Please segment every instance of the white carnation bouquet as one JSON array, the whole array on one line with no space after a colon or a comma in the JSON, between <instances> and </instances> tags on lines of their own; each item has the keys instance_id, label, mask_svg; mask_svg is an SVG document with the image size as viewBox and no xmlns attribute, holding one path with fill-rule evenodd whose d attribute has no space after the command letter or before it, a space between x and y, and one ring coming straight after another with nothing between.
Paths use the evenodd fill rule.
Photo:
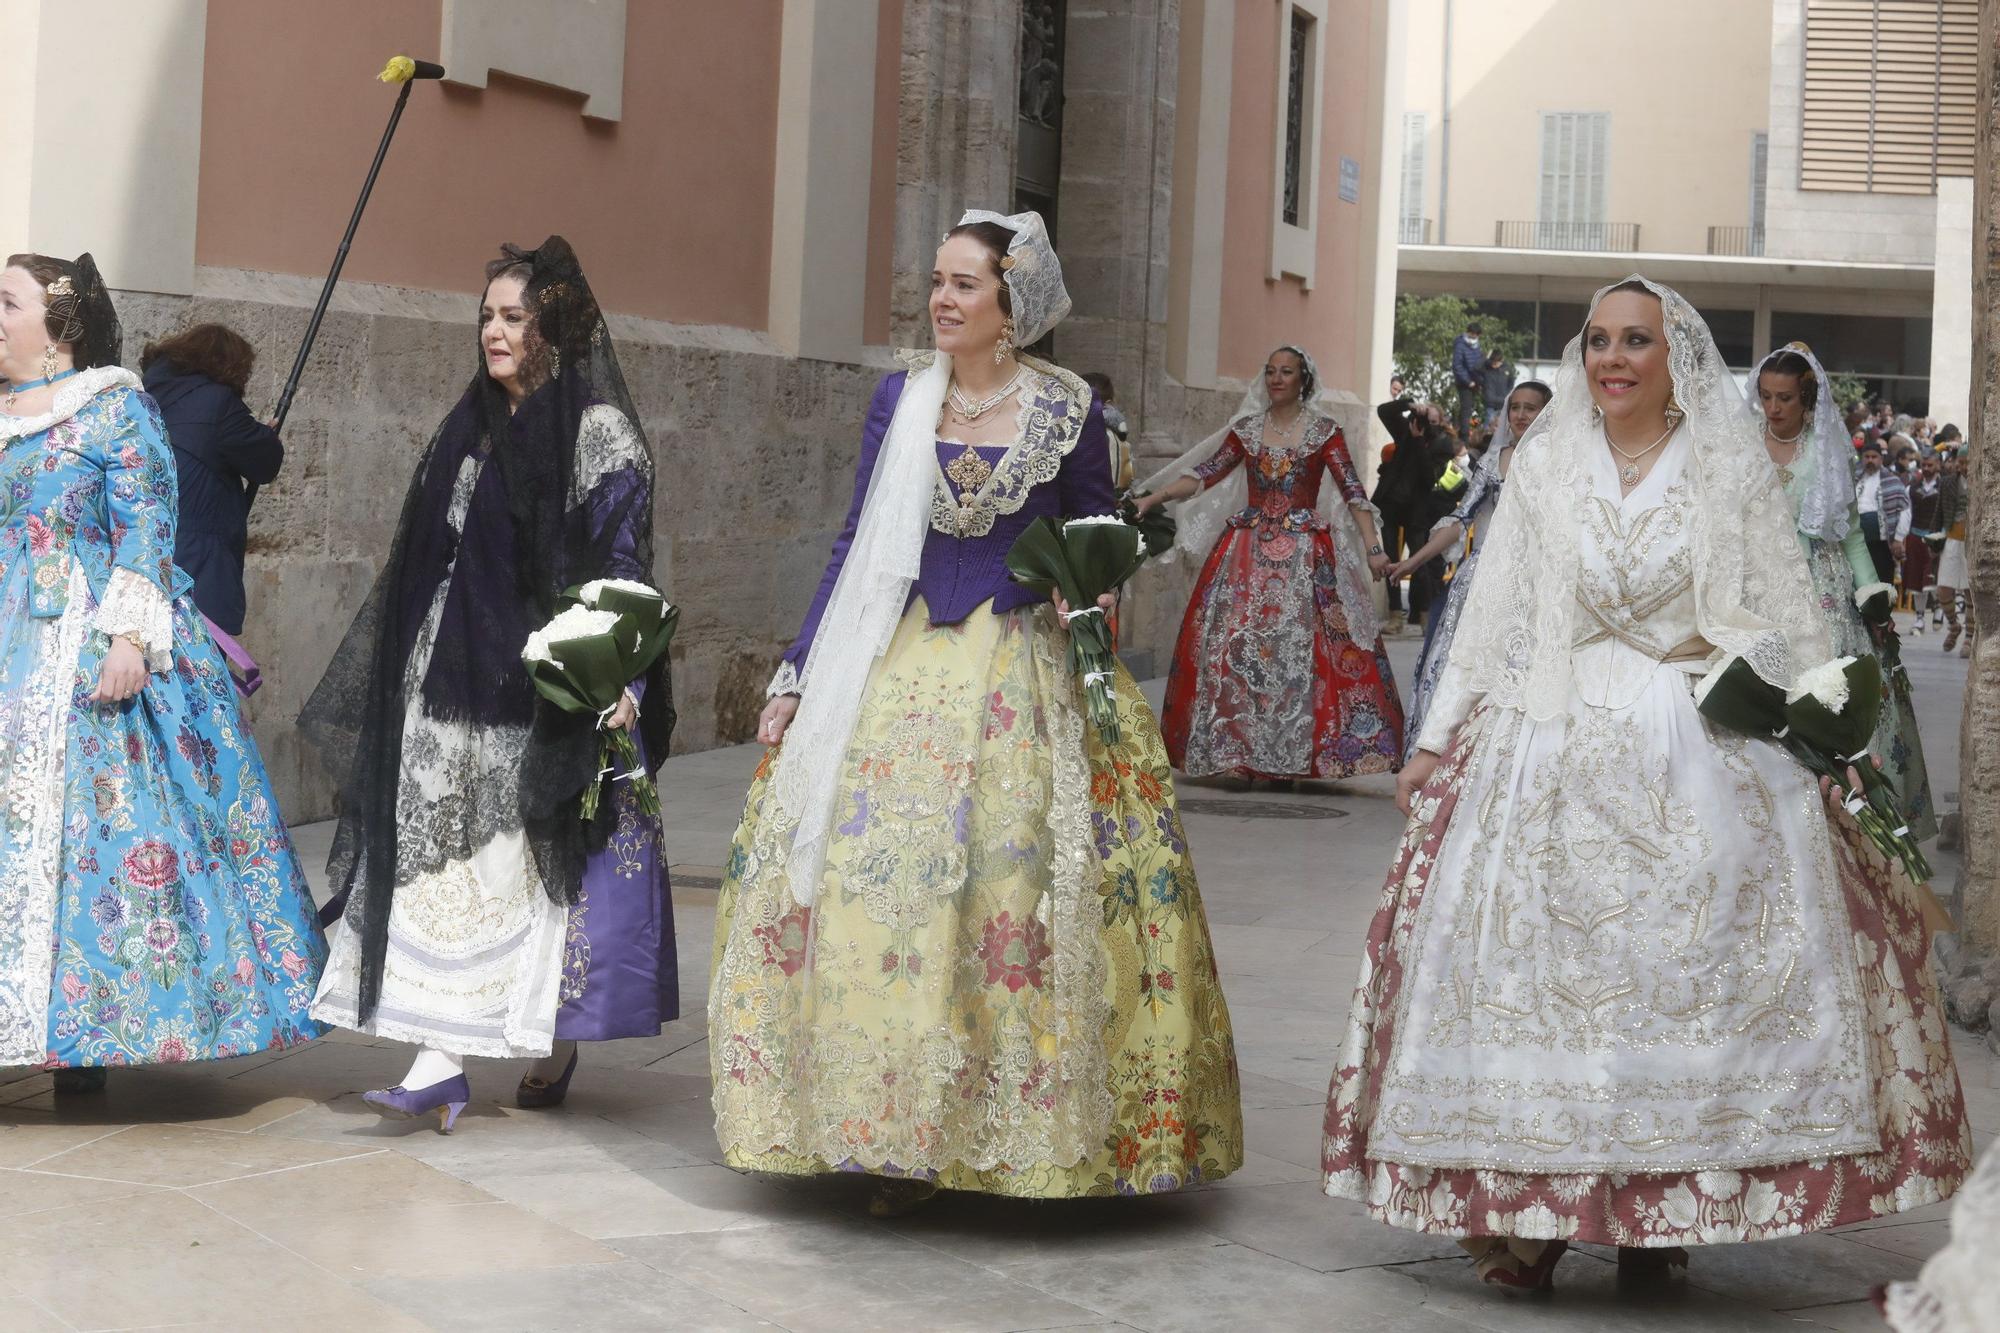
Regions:
<instances>
[{"instance_id":1,"label":"white carnation bouquet","mask_svg":"<svg viewBox=\"0 0 2000 1333\"><path fill-rule=\"evenodd\" d=\"M566 712L595 714L604 733L600 754L600 770L583 794L581 815L588 823L600 809L603 778L615 774L615 780L632 782L640 809L649 816L659 813L657 787L641 763L631 734L624 728L604 728L630 683L642 676L665 654L677 625L680 611L649 585L629 580L599 579L570 589L563 595L564 606L544 627L530 634L520 656L538 693Z\"/></svg>"}]
</instances>

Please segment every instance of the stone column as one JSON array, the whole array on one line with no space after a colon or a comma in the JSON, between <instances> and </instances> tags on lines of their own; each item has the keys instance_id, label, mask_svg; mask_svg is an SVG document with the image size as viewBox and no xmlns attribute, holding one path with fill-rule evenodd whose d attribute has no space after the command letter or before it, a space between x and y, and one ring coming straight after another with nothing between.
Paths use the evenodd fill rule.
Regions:
<instances>
[{"instance_id":1,"label":"stone column","mask_svg":"<svg viewBox=\"0 0 2000 1333\"><path fill-rule=\"evenodd\" d=\"M1988 1044L1996 1044L1995 999L2000 996L2000 632L2000 471L2000 331L2000 0L1982 0L1977 151L1973 178L1971 415L1968 425L1971 507L1967 531L1970 593L1977 630L1964 697L1960 759L1960 831L1962 859L1954 896L1962 933L1939 950L1956 975L1948 991L1954 1018L1970 1028L1988 1028Z\"/></svg>"},{"instance_id":2,"label":"stone column","mask_svg":"<svg viewBox=\"0 0 2000 1333\"><path fill-rule=\"evenodd\" d=\"M1019 33L1019 0L927 0L904 5L891 338L897 346L922 347L930 344L926 310L930 265L941 236L969 206L1008 211L1012 195Z\"/></svg>"},{"instance_id":3,"label":"stone column","mask_svg":"<svg viewBox=\"0 0 2000 1333\"><path fill-rule=\"evenodd\" d=\"M1060 358L1073 371L1103 371L1115 382L1120 405L1140 432L1150 423L1150 407L1165 383L1165 332L1176 87L1179 67L1179 0L1126 0L1122 3L1069 9L1065 60L1060 250L1075 310L1056 336Z\"/></svg>"}]
</instances>

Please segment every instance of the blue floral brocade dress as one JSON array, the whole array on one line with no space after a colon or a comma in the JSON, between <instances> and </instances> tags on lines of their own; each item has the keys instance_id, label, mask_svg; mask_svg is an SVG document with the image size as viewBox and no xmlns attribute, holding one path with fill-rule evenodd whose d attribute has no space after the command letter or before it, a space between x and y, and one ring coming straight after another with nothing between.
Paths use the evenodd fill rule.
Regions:
<instances>
[{"instance_id":1,"label":"blue floral brocade dress","mask_svg":"<svg viewBox=\"0 0 2000 1333\"><path fill-rule=\"evenodd\" d=\"M126 371L102 367L60 380L50 411L35 417L0 416L0 534L0 782L6 793L0 833L0 1065L100 1066L166 1063L229 1057L302 1042L324 1031L306 1014L326 955L306 885L226 667L187 595L190 580L172 565L177 510L174 466L155 406ZM91 698L114 633L142 640L150 674L141 693L119 704L97 704Z\"/></svg>"}]
</instances>

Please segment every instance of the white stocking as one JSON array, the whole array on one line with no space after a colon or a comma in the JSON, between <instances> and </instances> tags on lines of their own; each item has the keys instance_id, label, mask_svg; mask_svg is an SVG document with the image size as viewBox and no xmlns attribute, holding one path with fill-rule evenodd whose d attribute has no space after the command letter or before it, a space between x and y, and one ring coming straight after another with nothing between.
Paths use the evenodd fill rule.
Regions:
<instances>
[{"instance_id":1,"label":"white stocking","mask_svg":"<svg viewBox=\"0 0 2000 1333\"><path fill-rule=\"evenodd\" d=\"M562 1078L571 1057L576 1052L577 1044L574 1040L558 1040L553 1042L551 1054L533 1062L526 1075L540 1080L546 1085L555 1083Z\"/></svg>"},{"instance_id":2,"label":"white stocking","mask_svg":"<svg viewBox=\"0 0 2000 1333\"><path fill-rule=\"evenodd\" d=\"M408 1091L418 1091L463 1074L463 1056L426 1047L419 1051L401 1084Z\"/></svg>"}]
</instances>

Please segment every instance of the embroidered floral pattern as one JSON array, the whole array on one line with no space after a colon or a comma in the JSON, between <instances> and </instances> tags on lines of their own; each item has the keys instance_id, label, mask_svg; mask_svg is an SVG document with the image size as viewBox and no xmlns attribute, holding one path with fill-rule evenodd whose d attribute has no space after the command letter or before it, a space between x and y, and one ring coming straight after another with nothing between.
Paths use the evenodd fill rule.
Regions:
<instances>
[{"instance_id":1,"label":"embroidered floral pattern","mask_svg":"<svg viewBox=\"0 0 2000 1333\"><path fill-rule=\"evenodd\" d=\"M0 566L0 863L0 1064L127 1065L221 1058L301 1042L321 1032L306 1010L325 953L309 896L224 664L181 592L187 581L171 565L175 515L173 466L152 404L122 371L104 370L69 380L50 419L0 421L0 520L13 535ZM142 701L106 708L90 700L107 647L106 616L146 638L151 675Z\"/></svg>"},{"instance_id":2,"label":"embroidered floral pattern","mask_svg":"<svg viewBox=\"0 0 2000 1333\"><path fill-rule=\"evenodd\" d=\"M1845 909L1853 930L1875 1087L1881 1150L1828 1158L1803 1152L1795 1160L1737 1170L1702 1170L1644 1174L1621 1171L1536 1172L1406 1165L1376 1157L1375 1121L1399 1010L1412 983L1407 970L1422 950L1415 930L1451 823L1466 816L1459 799L1495 710L1475 712L1419 799L1372 926L1326 1108L1323 1166L1327 1194L1360 1200L1382 1222L1433 1234L1567 1238L1608 1245L1716 1244L1779 1238L1911 1209L1951 1196L1971 1166L1971 1141L1916 902L1907 885L1854 828L1837 822L1833 850Z\"/></svg>"},{"instance_id":3,"label":"embroidered floral pattern","mask_svg":"<svg viewBox=\"0 0 2000 1333\"><path fill-rule=\"evenodd\" d=\"M1242 1161L1242 1130L1233 1045L1158 731L1128 676L1118 678L1125 742L1108 753L1084 732L1054 619L1045 607L974 616L957 627L930 627L920 600L878 666L856 737L825 885L810 912L792 902L779 855L759 844L759 810L770 761L762 765L726 868L711 1000L718 1133L732 1166L799 1174L836 1168L933 1177L950 1187L1035 1197L1157 1192L1224 1175Z\"/></svg>"}]
</instances>

